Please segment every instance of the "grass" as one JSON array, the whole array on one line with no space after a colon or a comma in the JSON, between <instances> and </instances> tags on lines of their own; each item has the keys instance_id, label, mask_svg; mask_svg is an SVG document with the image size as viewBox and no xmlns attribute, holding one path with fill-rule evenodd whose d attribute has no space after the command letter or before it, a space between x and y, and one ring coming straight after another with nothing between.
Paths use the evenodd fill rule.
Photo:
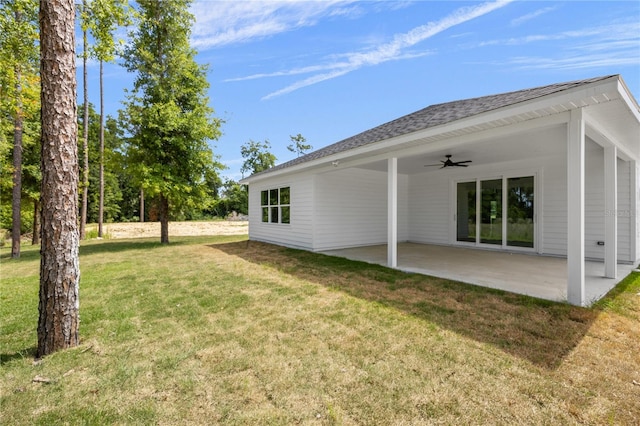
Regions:
<instances>
[{"instance_id":1,"label":"grass","mask_svg":"<svg viewBox=\"0 0 640 426\"><path fill-rule=\"evenodd\" d=\"M640 274L633 274L590 310L419 275L407 274L374 265L248 241L243 237L182 238L165 247L152 240L108 240L84 242L81 248L81 346L34 361L36 336L39 248L26 246L20 260L9 260L9 248L2 248L0 296L0 424L11 424L435 424L636 424L640 415L640 339Z\"/></svg>"}]
</instances>

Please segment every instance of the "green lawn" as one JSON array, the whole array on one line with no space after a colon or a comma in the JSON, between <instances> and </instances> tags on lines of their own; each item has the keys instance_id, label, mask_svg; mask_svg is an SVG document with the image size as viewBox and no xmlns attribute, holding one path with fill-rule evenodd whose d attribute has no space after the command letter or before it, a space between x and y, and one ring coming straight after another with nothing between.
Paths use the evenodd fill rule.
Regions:
<instances>
[{"instance_id":1,"label":"green lawn","mask_svg":"<svg viewBox=\"0 0 640 426\"><path fill-rule=\"evenodd\" d=\"M640 419L640 273L630 276L596 307L585 309L418 275L406 274L378 266L247 241L245 237L211 237L203 238L174 238L170 246L162 246L154 240L110 240L85 242L81 248L81 346L35 361L39 260L38 247L26 247L20 260L9 260L9 248L1 249L0 320L0 424L141 424L457 424L637 424Z\"/></svg>"}]
</instances>

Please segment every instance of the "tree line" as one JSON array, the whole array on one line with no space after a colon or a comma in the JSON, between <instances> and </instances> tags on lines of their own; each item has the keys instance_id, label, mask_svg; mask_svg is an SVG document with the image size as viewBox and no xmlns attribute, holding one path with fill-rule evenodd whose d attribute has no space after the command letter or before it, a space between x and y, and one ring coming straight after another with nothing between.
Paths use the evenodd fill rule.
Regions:
<instances>
[{"instance_id":1,"label":"tree line","mask_svg":"<svg viewBox=\"0 0 640 426\"><path fill-rule=\"evenodd\" d=\"M208 144L220 136L221 120L214 117L207 95L206 67L195 62L196 51L189 46L190 31L194 18L188 11L190 0L138 0L136 10L131 9L125 0L84 0L80 6L69 0L0 0L0 154L2 181L0 221L8 221L5 205L7 190L11 185L12 257L19 257L23 215L31 212L33 237L41 236L40 284L36 358L79 344L79 241L84 236L86 221L97 217L100 233L102 220L133 219L136 211L134 200L139 196L139 220L145 217L144 198L153 200L161 226L161 243L169 243L168 221L179 214L190 215L216 208L216 197L221 186L229 194L245 194L232 201L246 205L246 190L235 183L222 184L218 172L222 167ZM129 93L117 118L104 117L102 64L117 55L121 57L127 70L136 74L133 90ZM243 172L258 172L274 165L276 158L268 152L270 144L250 142L243 146ZM90 54L100 62L100 110L98 114L89 102L86 89L87 61ZM79 118L77 100L75 25L79 8L83 36L83 112ZM130 43L120 51L115 48L114 31L121 25L130 25ZM301 135L291 137L290 150L301 155L309 146ZM91 33L95 44L89 49L87 32Z\"/></svg>"},{"instance_id":2,"label":"tree line","mask_svg":"<svg viewBox=\"0 0 640 426\"><path fill-rule=\"evenodd\" d=\"M247 189L233 180L223 180L219 173L226 168L208 145L220 136L223 121L215 117L206 94L209 86L206 77L207 67L196 63L195 52L188 44L193 17L188 12L189 1L138 1L135 10L124 0L83 0L76 8L75 19L79 22L82 33L82 49L78 56L82 64L82 102L77 106L79 182L79 230L81 239L87 238L86 223L98 223L97 236L103 237L103 222L144 221L162 221L162 242L168 241L168 220L197 220L226 216L233 211L248 214ZM12 257L19 257L21 235L31 233L33 244L39 243L40 189L41 184L40 67L38 0L0 0L2 11L0 18L0 146L0 228L12 230ZM117 117L105 116L103 105L103 63L117 60L137 77ZM241 146L243 175L259 172L273 166L277 160L268 141L256 142L250 140ZM97 110L88 97L88 62L91 58L99 63L100 97ZM301 155L311 148L302 135L291 136L290 151ZM128 28L130 42L126 46L115 35L120 28Z\"/></svg>"}]
</instances>

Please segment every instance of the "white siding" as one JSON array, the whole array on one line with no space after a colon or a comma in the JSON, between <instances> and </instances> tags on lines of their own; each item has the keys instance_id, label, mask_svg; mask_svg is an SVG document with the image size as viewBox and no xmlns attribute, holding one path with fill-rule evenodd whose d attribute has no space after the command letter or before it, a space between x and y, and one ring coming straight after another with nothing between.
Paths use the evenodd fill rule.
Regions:
<instances>
[{"instance_id":1,"label":"white siding","mask_svg":"<svg viewBox=\"0 0 640 426\"><path fill-rule=\"evenodd\" d=\"M258 184L249 185L249 237L253 240L269 242L286 246L299 248L312 249L313 241L314 177L310 175L299 174L285 179L273 179L262 181ZM261 218L261 202L260 195L262 190L267 190L290 186L291 207L290 216L290 224L262 223Z\"/></svg>"},{"instance_id":2,"label":"white siding","mask_svg":"<svg viewBox=\"0 0 640 426\"><path fill-rule=\"evenodd\" d=\"M447 175L440 173L425 173L411 176L409 183L409 206L410 214L408 239L413 242L437 244L449 244L449 220L451 216L449 210L449 202L450 180Z\"/></svg>"},{"instance_id":3,"label":"white siding","mask_svg":"<svg viewBox=\"0 0 640 426\"><path fill-rule=\"evenodd\" d=\"M635 173L635 189L631 187L630 193L630 197L632 197L631 206L632 209L630 213L632 217L635 217L635 230L636 228L635 237L635 261L640 261L640 162L636 162ZM630 171L630 176L633 176L634 173Z\"/></svg>"},{"instance_id":4,"label":"white siding","mask_svg":"<svg viewBox=\"0 0 640 426\"><path fill-rule=\"evenodd\" d=\"M543 236L543 245L540 250L542 254L566 256L567 250L567 159L566 154L547 160L544 169L542 184L544 193L543 204L540 213L543 226L542 232ZM566 145L566 141L558 141Z\"/></svg>"},{"instance_id":5,"label":"white siding","mask_svg":"<svg viewBox=\"0 0 640 426\"><path fill-rule=\"evenodd\" d=\"M355 168L351 168L323 174L316 176L315 242L313 250L326 250L347 247L387 243L387 173ZM406 240L408 196L407 186L408 176L398 175L398 191L398 241Z\"/></svg>"},{"instance_id":6,"label":"white siding","mask_svg":"<svg viewBox=\"0 0 640 426\"><path fill-rule=\"evenodd\" d=\"M630 167L630 163L618 159L618 204L617 208L618 218L618 260L628 262L633 261L631 251L631 247L635 242L631 233L631 222L633 219L631 201L631 183L630 179L631 175Z\"/></svg>"},{"instance_id":7,"label":"white siding","mask_svg":"<svg viewBox=\"0 0 640 426\"><path fill-rule=\"evenodd\" d=\"M598 246L597 241L604 241L605 233L605 214L617 214L618 238L618 261L631 262L631 246L632 242L630 221L632 220L631 212L630 181L630 171L628 162L618 159L617 163L618 202L616 210L612 212L605 211L604 198L604 152L603 148L588 140L585 162L586 173L585 178L585 256L590 259L604 260L604 246Z\"/></svg>"},{"instance_id":8,"label":"white siding","mask_svg":"<svg viewBox=\"0 0 640 426\"><path fill-rule=\"evenodd\" d=\"M588 139L586 143L585 162L585 257L589 259L604 259L604 246L597 246L598 241L603 242L605 237L605 219L604 196L604 149Z\"/></svg>"},{"instance_id":9,"label":"white siding","mask_svg":"<svg viewBox=\"0 0 640 426\"><path fill-rule=\"evenodd\" d=\"M455 231L453 224L454 217L453 204L451 200L451 188L458 181L506 176L516 176L537 175L537 185L535 189L538 220L536 226L542 226L542 233L536 233L542 237L542 242L538 240L539 250L542 254L566 255L566 232L567 214L566 191L566 156L555 156L544 158L535 158L522 161L480 166L464 170L433 172L411 175L409 185L409 205L410 217L409 240L414 242L436 244L450 244L455 238L451 233Z\"/></svg>"}]
</instances>

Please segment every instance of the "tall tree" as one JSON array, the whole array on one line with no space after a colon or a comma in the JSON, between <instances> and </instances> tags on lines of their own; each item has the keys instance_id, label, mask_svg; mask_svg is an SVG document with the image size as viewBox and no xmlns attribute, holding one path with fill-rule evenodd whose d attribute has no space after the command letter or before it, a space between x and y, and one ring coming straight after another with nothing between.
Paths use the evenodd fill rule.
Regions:
<instances>
[{"instance_id":1,"label":"tall tree","mask_svg":"<svg viewBox=\"0 0 640 426\"><path fill-rule=\"evenodd\" d=\"M132 93L126 102L127 129L130 135L128 147L128 160L146 197L157 197L159 201L159 217L161 224L161 243L169 243L168 229L170 209L196 203L207 191L205 177L215 166L208 141L220 137L220 120L212 118L213 110L208 106L206 68L195 62L195 50L189 46L190 29L194 19L189 10L190 0L144 0L139 2L139 24L125 53L125 65L129 71L137 73Z\"/></svg>"},{"instance_id":2,"label":"tall tree","mask_svg":"<svg viewBox=\"0 0 640 426\"><path fill-rule=\"evenodd\" d=\"M113 34L118 27L129 24L131 12L127 0L92 0L88 11L87 26L96 43L90 48L91 56L99 60L100 65L99 76L100 98L100 129L99 138L100 142L99 149L100 156L99 169L99 202L98 225L98 236L103 237L104 203L105 177L104 172L105 163L104 156L104 89L103 68L104 62L111 62L115 59L117 44Z\"/></svg>"},{"instance_id":3,"label":"tall tree","mask_svg":"<svg viewBox=\"0 0 640 426\"><path fill-rule=\"evenodd\" d=\"M78 345L79 339L79 237L77 223L78 186L77 141L75 32L74 19L75 12L73 0L41 0L39 13L41 62L42 146L41 164L42 174L41 196L42 214L42 234L41 253L37 358L58 350Z\"/></svg>"},{"instance_id":4,"label":"tall tree","mask_svg":"<svg viewBox=\"0 0 640 426\"><path fill-rule=\"evenodd\" d=\"M86 235L87 212L88 206L89 174L88 128L89 124L88 79L87 63L89 54L88 47L88 31L89 13L87 4L87 0L83 0L81 7L81 23L83 39L83 50L82 54L83 66L83 137L83 147L82 151L83 155L82 180L82 197L81 206L80 229L79 231L80 239L85 239Z\"/></svg>"},{"instance_id":5,"label":"tall tree","mask_svg":"<svg viewBox=\"0 0 640 426\"><path fill-rule=\"evenodd\" d=\"M101 129L99 115L95 110L92 104L89 104L88 142L89 154L89 183L87 217L88 223L98 222L99 215L102 206L103 218L107 221L115 221L119 216L122 193L118 179L118 172L121 167L121 155L119 151L121 143L115 121L112 117L107 117L107 125ZM102 131L103 135L103 153L99 149L99 135ZM98 190L100 178L105 182L102 190L102 198ZM79 117L78 127L83 127L84 117ZM101 161L103 165L102 177L99 172ZM83 105L79 105L79 110L83 110ZM101 207L99 199L104 199Z\"/></svg>"},{"instance_id":6,"label":"tall tree","mask_svg":"<svg viewBox=\"0 0 640 426\"><path fill-rule=\"evenodd\" d=\"M23 136L25 113L25 96L29 91L29 77L35 75L38 55L36 42L38 37L37 24L37 7L34 0L1 0L2 9L0 20L0 84L2 97L1 102L3 111L7 109L13 122L12 195L12 258L20 257L21 229L23 143Z\"/></svg>"},{"instance_id":7,"label":"tall tree","mask_svg":"<svg viewBox=\"0 0 640 426\"><path fill-rule=\"evenodd\" d=\"M314 149L312 145L306 143L306 138L299 133L296 136L290 135L291 144L287 146L287 149L292 152L297 154L298 157L307 153L305 152Z\"/></svg>"},{"instance_id":8,"label":"tall tree","mask_svg":"<svg viewBox=\"0 0 640 426\"><path fill-rule=\"evenodd\" d=\"M242 165L240 170L243 176L247 172L254 174L268 169L274 166L277 159L275 155L270 152L271 146L268 140L261 142L251 140L241 146L241 155L244 159L243 165Z\"/></svg>"}]
</instances>

